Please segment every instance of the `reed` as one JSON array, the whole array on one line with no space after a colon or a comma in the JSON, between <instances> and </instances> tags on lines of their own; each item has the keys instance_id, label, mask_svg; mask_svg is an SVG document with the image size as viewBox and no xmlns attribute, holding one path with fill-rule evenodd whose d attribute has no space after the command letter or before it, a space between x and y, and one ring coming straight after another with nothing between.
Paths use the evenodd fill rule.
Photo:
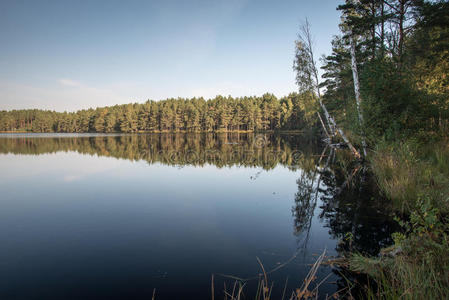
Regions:
<instances>
[{"instance_id":1,"label":"reed","mask_svg":"<svg viewBox=\"0 0 449 300\"><path fill-rule=\"evenodd\" d=\"M322 264L326 264L324 262L326 251L324 251L317 259L311 267L307 275L303 281L300 287L292 291L288 299L289 300L318 299L319 295L319 287L327 280L330 275L318 282L316 274ZM258 282L254 298L256 300L263 300L280 299L284 300L287 294L288 277L286 280L281 295L273 295L274 282L270 281L269 275L273 270L267 272L261 260L257 256L257 260L261 270L261 272L257 277ZM250 280L254 278L244 279L228 275L223 275L226 277L235 279L232 289L228 289L224 285L224 299L228 300L239 300L244 298L247 299L244 293L244 289L247 280ZM338 299L340 291L339 291L330 296L326 295L325 299ZM212 291L214 291L214 277L212 275ZM212 299L214 299L214 292L212 293Z\"/></svg>"}]
</instances>

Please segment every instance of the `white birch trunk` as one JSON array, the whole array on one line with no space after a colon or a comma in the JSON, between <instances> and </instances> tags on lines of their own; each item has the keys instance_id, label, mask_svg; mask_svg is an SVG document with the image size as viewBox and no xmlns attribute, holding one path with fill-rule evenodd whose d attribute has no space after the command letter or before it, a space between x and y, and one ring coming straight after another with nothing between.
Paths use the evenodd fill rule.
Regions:
<instances>
[{"instance_id":1,"label":"white birch trunk","mask_svg":"<svg viewBox=\"0 0 449 300\"><path fill-rule=\"evenodd\" d=\"M302 28L304 40L305 45L306 44L309 55L311 62L313 75L315 78L315 87L317 91L317 95L320 102L320 106L323 106L321 100L321 95L319 85L319 80L317 67L315 62L314 55L312 37L310 30L310 26L307 19L306 18L305 24L303 24ZM335 129L330 120L330 117L327 111L328 110L324 110L325 117L327 124L329 127L330 134L331 136L335 136ZM327 131L324 125L324 130Z\"/></svg>"},{"instance_id":2,"label":"white birch trunk","mask_svg":"<svg viewBox=\"0 0 449 300\"><path fill-rule=\"evenodd\" d=\"M330 115L327 110L324 104L322 103L321 98L319 98L319 102L321 107L325 113L326 116L328 116L330 124L333 126L340 135L351 151L359 160L361 158L360 154L355 148L349 140L344 133L337 125L334 119Z\"/></svg>"},{"instance_id":3,"label":"white birch trunk","mask_svg":"<svg viewBox=\"0 0 449 300\"><path fill-rule=\"evenodd\" d=\"M336 131L335 127L330 120L331 117L330 116L327 110L328 109L323 109L327 123L328 124L331 135L331 136L328 135L329 137L334 136L336 135ZM322 107L325 105L322 103L320 90L319 86L318 75L315 64L314 66L314 72L316 80L316 86L319 102L320 102L320 106ZM314 64L313 58L312 61Z\"/></svg>"},{"instance_id":4,"label":"white birch trunk","mask_svg":"<svg viewBox=\"0 0 449 300\"><path fill-rule=\"evenodd\" d=\"M355 49L355 45L353 37L350 37L351 59L351 65L353 76L354 87L358 117L359 126L361 130L362 137L362 141L363 153L366 158L366 142L363 127L364 122L363 117L362 111L361 111L360 88L359 79L357 67L356 54Z\"/></svg>"},{"instance_id":5,"label":"white birch trunk","mask_svg":"<svg viewBox=\"0 0 449 300\"><path fill-rule=\"evenodd\" d=\"M326 135L329 139L330 141L331 137L328 132L322 118L320 113L317 110L317 114L319 118L321 124Z\"/></svg>"},{"instance_id":6,"label":"white birch trunk","mask_svg":"<svg viewBox=\"0 0 449 300\"><path fill-rule=\"evenodd\" d=\"M357 159L362 158L360 154L357 150L351 143L344 133L337 125L335 121L329 113L327 109L322 101L321 96L319 85L318 70L314 58L312 36L310 31L310 27L307 18L301 29L302 33L301 39L306 46L308 52L311 60L312 69L313 75L315 78L315 85L317 92L318 99L320 106L323 110L327 122L329 127L330 133L333 137L337 133L340 135L351 151ZM326 129L323 122L322 124L326 132Z\"/></svg>"}]
</instances>

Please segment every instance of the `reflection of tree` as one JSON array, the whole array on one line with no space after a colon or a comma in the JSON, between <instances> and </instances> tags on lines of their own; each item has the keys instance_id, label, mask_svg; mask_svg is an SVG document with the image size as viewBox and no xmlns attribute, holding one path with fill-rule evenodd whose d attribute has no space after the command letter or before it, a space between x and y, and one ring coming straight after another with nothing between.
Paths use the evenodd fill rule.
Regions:
<instances>
[{"instance_id":1,"label":"reflection of tree","mask_svg":"<svg viewBox=\"0 0 449 300\"><path fill-rule=\"evenodd\" d=\"M327 168L333 152L331 151L327 157L325 165L321 167L321 163L328 149L327 146L320 155L315 168L302 168L301 176L297 179L298 191L295 195L295 205L293 210L295 234L298 235L305 233L303 244L303 247L307 247L307 243L310 236L311 223L317 203L320 190L321 180L321 175Z\"/></svg>"},{"instance_id":2,"label":"reflection of tree","mask_svg":"<svg viewBox=\"0 0 449 300\"><path fill-rule=\"evenodd\" d=\"M258 145L255 134L228 133L218 134L173 134L115 135L62 137L17 137L0 139L0 153L35 154L52 153L60 151L74 151L85 154L121 158L132 160L146 160L149 164L158 163L176 166L192 165L197 166L212 164L218 167L244 166L271 169L280 164L294 170L300 170L300 176L297 181L298 191L295 196L295 205L293 209L295 233L308 241L311 223L317 205L321 205L320 217L335 238L342 239L350 233L353 249L373 254L380 248L391 243L390 234L393 229L390 216L383 213L385 205L379 195L375 194L370 181L362 181L361 168L344 163L344 151L335 151L329 148L321 149L315 140L299 135L265 135L263 148ZM348 242L339 244L339 250L346 250L350 246Z\"/></svg>"},{"instance_id":3,"label":"reflection of tree","mask_svg":"<svg viewBox=\"0 0 449 300\"><path fill-rule=\"evenodd\" d=\"M316 161L315 170L303 171L297 181L298 191L295 196L295 203L293 210L295 234L302 238L302 247L306 247L310 234L312 220L318 203L321 203L319 216L330 230L330 234L341 241L337 247L337 251L341 253L348 250L353 250L374 255L382 248L392 243L391 235L396 229L391 216L385 213L386 204L380 195L375 192L375 183L365 179L370 177L362 172L363 168L359 165L344 164L341 157L334 162L335 151L331 149L323 162L323 154Z\"/></svg>"},{"instance_id":4,"label":"reflection of tree","mask_svg":"<svg viewBox=\"0 0 449 300\"><path fill-rule=\"evenodd\" d=\"M390 215L384 212L389 211L383 198L376 192L375 185L363 171L363 165L353 165L345 160L344 151L325 149L319 157L309 156L301 165L300 176L297 180L298 190L294 197L295 202L292 209L294 220L294 232L298 239L298 250L306 254L309 240L312 229L312 220L315 214L323 221L331 236L339 241L336 248L337 252L341 255L350 250L372 255L376 255L380 249L392 244L391 235L397 228ZM338 290L345 291L348 287L348 280L352 282L366 279L341 268L336 268L332 270L338 278L336 282ZM357 296L360 291L356 290L359 285L354 285L357 287L350 292Z\"/></svg>"},{"instance_id":5,"label":"reflection of tree","mask_svg":"<svg viewBox=\"0 0 449 300\"><path fill-rule=\"evenodd\" d=\"M256 136L252 134L231 133L215 134L195 134L169 133L167 134L116 135L64 137L27 137L5 138L0 139L0 153L35 154L52 153L62 151L74 151L84 154L122 158L130 160L144 160L151 164L156 162L169 165L180 166L188 165L201 166L205 164L212 164L218 167L242 166L249 167L261 167L265 169L271 169L280 164L295 170L300 164L301 168L315 152L317 147L316 142L299 135L266 135L266 143L261 147L255 142ZM304 155L296 156L297 152Z\"/></svg>"},{"instance_id":6,"label":"reflection of tree","mask_svg":"<svg viewBox=\"0 0 449 300\"><path fill-rule=\"evenodd\" d=\"M387 205L380 195L376 194L370 182L357 184L353 187L349 187L341 191L337 190L338 194L334 197L323 200L322 211L320 217L325 220L326 226L330 228L330 233L336 238L342 239L337 250L340 252L349 250L353 250L372 255L376 255L381 248L392 244L391 233L397 230L396 226L391 216L386 213L386 209Z\"/></svg>"},{"instance_id":7,"label":"reflection of tree","mask_svg":"<svg viewBox=\"0 0 449 300\"><path fill-rule=\"evenodd\" d=\"M310 232L312 225L312 221L319 198L323 196L323 192L325 192L322 188L322 176L327 170L334 153L333 149L326 147L318 158L303 164L309 167L303 167L301 175L296 182L298 185L298 191L295 195L295 205L292 210L294 218L294 227L295 235L299 236L302 240L300 243L302 248L306 249L310 236ZM313 163L314 167L309 166Z\"/></svg>"}]
</instances>

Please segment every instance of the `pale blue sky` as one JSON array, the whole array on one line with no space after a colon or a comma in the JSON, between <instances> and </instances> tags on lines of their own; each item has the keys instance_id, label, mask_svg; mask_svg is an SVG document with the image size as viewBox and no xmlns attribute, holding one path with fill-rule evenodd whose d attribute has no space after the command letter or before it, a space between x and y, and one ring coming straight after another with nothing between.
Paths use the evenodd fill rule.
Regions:
<instances>
[{"instance_id":1,"label":"pale blue sky","mask_svg":"<svg viewBox=\"0 0 449 300\"><path fill-rule=\"evenodd\" d=\"M258 95L268 92L280 97L296 90L293 69L294 43L301 20L307 17L312 25L318 55L330 53L332 36L338 33L339 14L335 7L343 1L329 0L280 0L276 1L236 0L215 0L193 1L172 0L158 1L25 1L1 0L0 5L0 109L41 108L60 111L133 102L143 102L149 99L158 100L170 97L185 97L202 96L208 98L218 94L235 96Z\"/></svg>"}]
</instances>

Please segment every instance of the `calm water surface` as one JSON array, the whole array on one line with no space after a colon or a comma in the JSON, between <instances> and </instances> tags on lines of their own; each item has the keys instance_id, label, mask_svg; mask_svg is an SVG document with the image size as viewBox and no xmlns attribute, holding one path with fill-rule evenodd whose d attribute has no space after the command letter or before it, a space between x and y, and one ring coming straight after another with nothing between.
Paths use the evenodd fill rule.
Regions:
<instances>
[{"instance_id":1,"label":"calm water surface","mask_svg":"<svg viewBox=\"0 0 449 300\"><path fill-rule=\"evenodd\" d=\"M361 189L352 190L340 189L346 178L335 169L336 154L297 135L193 135L171 134L127 135L59 135L5 134L0 136L0 240L0 298L5 299L150 299L155 288L157 299L210 299L212 273L214 278L216 299L220 299L224 285L231 286L234 281L223 274L246 278L256 277L261 272L256 257L260 258L267 270L278 269L268 275L274 283L274 298L280 297L288 277L288 292L300 286L316 257L326 249L328 256L335 256L347 246L338 241L350 232L354 240L350 245L361 251L374 252L381 246L389 243L390 230L380 210L370 205L369 191ZM323 265L318 272L319 279L329 277L319 290L321 296L338 291L344 281L336 270ZM258 280L248 280L246 292L251 299Z\"/></svg>"}]
</instances>

